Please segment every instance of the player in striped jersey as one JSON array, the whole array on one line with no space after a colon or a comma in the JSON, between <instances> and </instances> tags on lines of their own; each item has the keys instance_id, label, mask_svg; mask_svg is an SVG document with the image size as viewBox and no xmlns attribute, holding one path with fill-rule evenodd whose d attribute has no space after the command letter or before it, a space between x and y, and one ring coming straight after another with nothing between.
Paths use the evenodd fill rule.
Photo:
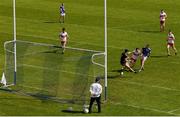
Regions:
<instances>
[{"instance_id":1,"label":"player in striped jersey","mask_svg":"<svg viewBox=\"0 0 180 117\"><path fill-rule=\"evenodd\" d=\"M62 54L64 54L65 50L65 48L67 41L69 37L68 38L68 34L65 30L65 28L62 28L62 32L60 32L59 37L61 44L62 50L63 48Z\"/></svg>"},{"instance_id":2,"label":"player in striped jersey","mask_svg":"<svg viewBox=\"0 0 180 117\"><path fill-rule=\"evenodd\" d=\"M167 41L167 52L168 56L172 55L170 53L170 47L174 50L175 54L176 55L177 55L177 51L175 47L175 43L174 40L175 42L175 37L171 30L169 30Z\"/></svg>"},{"instance_id":3,"label":"player in striped jersey","mask_svg":"<svg viewBox=\"0 0 180 117\"><path fill-rule=\"evenodd\" d=\"M60 12L60 18L59 19L60 23L64 23L65 19L65 14L66 16L65 11L64 3L63 2L59 8Z\"/></svg>"},{"instance_id":4,"label":"player in striped jersey","mask_svg":"<svg viewBox=\"0 0 180 117\"><path fill-rule=\"evenodd\" d=\"M167 14L163 11L165 10L161 10L160 13L160 30L161 32L164 31L165 27L165 21L167 17Z\"/></svg>"},{"instance_id":5,"label":"player in striped jersey","mask_svg":"<svg viewBox=\"0 0 180 117\"><path fill-rule=\"evenodd\" d=\"M135 64L137 60L141 53L141 50L138 48L137 48L132 52L131 57L130 65L132 68Z\"/></svg>"}]
</instances>

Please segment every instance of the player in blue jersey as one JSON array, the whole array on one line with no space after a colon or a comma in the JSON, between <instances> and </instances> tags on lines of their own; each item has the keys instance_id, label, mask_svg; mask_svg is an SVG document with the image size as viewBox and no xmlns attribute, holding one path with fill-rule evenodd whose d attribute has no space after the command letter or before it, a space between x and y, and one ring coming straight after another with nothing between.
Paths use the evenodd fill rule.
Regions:
<instances>
[{"instance_id":1,"label":"player in blue jersey","mask_svg":"<svg viewBox=\"0 0 180 117\"><path fill-rule=\"evenodd\" d=\"M65 14L66 16L65 11L64 3L62 3L59 8L60 12L60 16L59 21L60 23L64 23L65 19Z\"/></svg>"},{"instance_id":2,"label":"player in blue jersey","mask_svg":"<svg viewBox=\"0 0 180 117\"><path fill-rule=\"evenodd\" d=\"M150 56L151 52L151 47L150 49L149 44L148 44L143 48L142 49L142 53L141 57L142 55L141 60L141 67L139 71L139 72L143 70L144 70L144 64L148 57Z\"/></svg>"}]
</instances>

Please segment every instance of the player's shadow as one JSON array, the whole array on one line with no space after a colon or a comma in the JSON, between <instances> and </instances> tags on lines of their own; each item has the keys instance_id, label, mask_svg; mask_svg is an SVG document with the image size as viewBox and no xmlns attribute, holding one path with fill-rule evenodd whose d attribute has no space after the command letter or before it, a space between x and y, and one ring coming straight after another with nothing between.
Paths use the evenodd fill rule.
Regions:
<instances>
[{"instance_id":1,"label":"player's shadow","mask_svg":"<svg viewBox=\"0 0 180 117\"><path fill-rule=\"evenodd\" d=\"M161 31L149 30L143 30L145 31L141 30L140 32L140 30L137 32L149 33L159 33Z\"/></svg>"},{"instance_id":2,"label":"player's shadow","mask_svg":"<svg viewBox=\"0 0 180 117\"><path fill-rule=\"evenodd\" d=\"M123 70L113 70L110 72L114 72L119 73L119 75L108 75L107 77L108 79L112 79L117 78L121 76L120 74L121 72Z\"/></svg>"},{"instance_id":3,"label":"player's shadow","mask_svg":"<svg viewBox=\"0 0 180 117\"><path fill-rule=\"evenodd\" d=\"M59 51L57 48L56 50L51 50L45 51L42 53L58 53Z\"/></svg>"},{"instance_id":4,"label":"player's shadow","mask_svg":"<svg viewBox=\"0 0 180 117\"><path fill-rule=\"evenodd\" d=\"M57 96L43 94L39 93L34 94L32 93L26 93L26 95L31 96L40 100L45 101L49 101L47 100L53 101L64 104L75 104L75 100L71 99L64 99L56 97Z\"/></svg>"},{"instance_id":5,"label":"player's shadow","mask_svg":"<svg viewBox=\"0 0 180 117\"><path fill-rule=\"evenodd\" d=\"M167 58L169 56L165 55L153 55L149 57L153 58Z\"/></svg>"},{"instance_id":6,"label":"player's shadow","mask_svg":"<svg viewBox=\"0 0 180 117\"><path fill-rule=\"evenodd\" d=\"M69 113L85 113L82 111L70 110L63 110L60 112Z\"/></svg>"}]
</instances>

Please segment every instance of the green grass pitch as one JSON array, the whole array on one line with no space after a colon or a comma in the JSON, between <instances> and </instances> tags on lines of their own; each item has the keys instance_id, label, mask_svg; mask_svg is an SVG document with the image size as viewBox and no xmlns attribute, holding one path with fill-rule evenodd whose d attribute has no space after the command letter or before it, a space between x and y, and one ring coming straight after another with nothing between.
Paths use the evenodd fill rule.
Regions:
<instances>
[{"instance_id":1,"label":"green grass pitch","mask_svg":"<svg viewBox=\"0 0 180 117\"><path fill-rule=\"evenodd\" d=\"M179 10L180 4L179 0L107 0L108 30L108 101L102 104L102 113L85 114L88 115L119 115L124 116L131 115L135 116L160 115L164 116L175 115L180 115L180 68L179 55L167 57L166 48L167 31L170 29L174 32L176 39L176 47L179 52L180 50L180 21ZM58 34L62 27L66 27L67 31L71 37L67 46L103 51L104 47L104 25L103 0L16 0L17 20L17 39L22 40L53 44L59 44L58 38ZM2 90L0 90L0 116L9 115L86 115L79 112L81 108L76 106L77 113L70 113L62 112L62 110L67 109L69 105L48 100L39 99L32 96L26 96ZM131 50L137 47L141 48L148 43L152 49L152 54L145 64L145 71L135 74L127 72L124 73L124 78L121 77L117 71L122 67L119 64L119 57L124 48ZM12 40L13 38L12 0L1 0L0 5L0 73L2 74L5 59L4 56L4 49L3 45L5 41ZM161 9L165 10L168 16L166 24L166 32L159 32L159 13ZM59 5L63 2L65 3L66 13L66 19L64 24L60 24L58 21L59 17ZM29 82L37 83L38 81L32 76L36 69L32 67L23 70L29 70ZM140 67L139 60L134 68L138 69ZM44 65L44 67L51 67L51 63ZM55 60L52 58L45 57L49 61ZM70 79L64 79L64 82L70 82ZM35 61L37 65L42 61ZM55 76L48 76L50 80ZM58 75L57 71L55 71L55 75ZM72 54L67 52L65 55ZM96 111L95 106L93 111ZM76 56L73 52L72 55Z\"/></svg>"}]
</instances>

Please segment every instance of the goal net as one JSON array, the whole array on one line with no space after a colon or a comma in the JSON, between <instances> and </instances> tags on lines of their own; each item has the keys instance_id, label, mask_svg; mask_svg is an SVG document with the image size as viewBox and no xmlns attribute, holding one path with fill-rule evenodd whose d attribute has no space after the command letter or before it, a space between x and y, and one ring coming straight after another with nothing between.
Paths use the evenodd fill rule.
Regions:
<instances>
[{"instance_id":1,"label":"goal net","mask_svg":"<svg viewBox=\"0 0 180 117\"><path fill-rule=\"evenodd\" d=\"M39 98L51 99L67 103L67 102L72 103L85 104L83 103L89 102L89 95L90 97L89 90L90 84L95 81L95 77L99 76L102 77L101 84L104 85L104 66L103 68L104 60L104 55L102 52L98 51L84 49L67 47L66 48L65 54L62 54L62 50L61 47L49 44L38 43L16 40L17 50L17 74L16 85L14 86L15 90L20 91L27 95L33 96ZM9 41L4 43L5 53L5 73L6 79L8 84L14 84L14 41ZM101 95L104 96L104 94Z\"/></svg>"}]
</instances>

